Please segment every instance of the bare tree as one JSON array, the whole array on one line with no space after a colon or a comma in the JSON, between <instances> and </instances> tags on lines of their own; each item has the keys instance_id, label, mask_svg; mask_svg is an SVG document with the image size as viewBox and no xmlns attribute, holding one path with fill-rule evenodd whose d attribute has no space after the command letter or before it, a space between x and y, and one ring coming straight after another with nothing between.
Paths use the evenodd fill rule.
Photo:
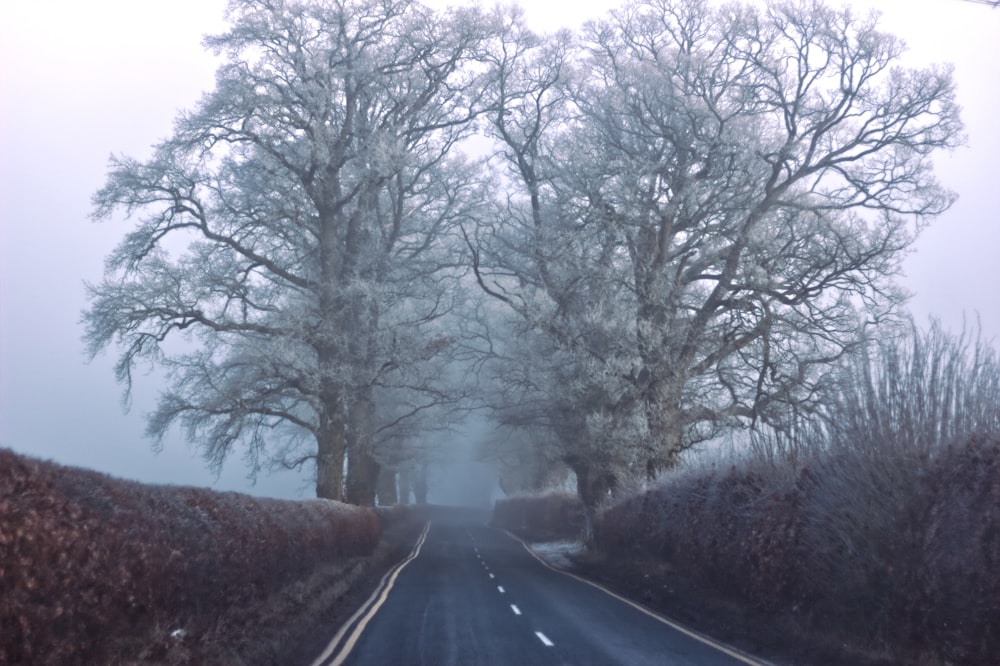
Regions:
<instances>
[{"instance_id":1,"label":"bare tree","mask_svg":"<svg viewBox=\"0 0 1000 666\"><path fill-rule=\"evenodd\" d=\"M906 452L924 461L934 452L971 436L1000 432L1000 358L996 349L982 339L978 325L954 334L943 329L939 321L933 319L928 329L920 330L911 320L898 335L885 335L873 341L841 363L842 371L826 393L822 412L823 436L815 438L831 449L856 449L877 454L878 450Z\"/></svg>"},{"instance_id":2,"label":"bare tree","mask_svg":"<svg viewBox=\"0 0 1000 666\"><path fill-rule=\"evenodd\" d=\"M235 446L244 446L254 470L271 461L298 466L315 460L317 496L341 498L345 450L349 461L348 499L362 504L374 501L378 386L429 388L425 381L408 384L404 372L440 352L428 327L450 312L450 255L441 242L466 204L467 178L450 156L482 109L481 76L472 66L490 23L474 10L458 10L444 17L410 0L362 1L235 0L229 7L230 30L205 42L226 56L215 87L192 112L180 116L173 136L157 146L149 161L113 157L107 184L93 196L97 220L122 210L139 221L107 260L107 278L90 289L92 303L84 316L91 355L114 343L121 351L116 373L129 390L135 365L145 360L167 368L170 384L148 426L160 438L177 421L217 467Z\"/></svg>"},{"instance_id":3,"label":"bare tree","mask_svg":"<svg viewBox=\"0 0 1000 666\"><path fill-rule=\"evenodd\" d=\"M469 242L480 286L571 357L576 382L563 382L559 390L596 382L601 388L592 401L572 399L595 426L586 435L626 437L643 451L638 464L651 474L674 461L678 451L728 429L763 422L779 425L790 411L809 409L829 364L862 341L866 329L891 316L903 297L893 282L900 260L922 226L953 202L931 175L930 153L959 143L961 130L950 69L899 69L900 41L878 30L876 17L860 17L812 1L776 3L762 10L736 3L717 9L703 0L631 2L604 21L588 25L576 56L566 41L542 42L511 29L493 64L500 71L493 131L509 167L510 180L501 188L497 215L484 221Z\"/></svg>"}]
</instances>

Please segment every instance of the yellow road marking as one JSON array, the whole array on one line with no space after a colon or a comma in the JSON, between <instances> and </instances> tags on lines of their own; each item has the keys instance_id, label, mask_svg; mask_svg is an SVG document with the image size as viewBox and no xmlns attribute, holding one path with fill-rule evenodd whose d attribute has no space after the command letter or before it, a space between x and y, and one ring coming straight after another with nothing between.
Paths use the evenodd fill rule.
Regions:
<instances>
[{"instance_id":1,"label":"yellow road marking","mask_svg":"<svg viewBox=\"0 0 1000 666\"><path fill-rule=\"evenodd\" d=\"M354 627L348 640L329 666L341 666L348 656L371 619L385 602L400 572L414 559L418 556L422 546L426 539L431 523L428 521L413 550L407 558L401 562L392 570L384 575L376 589L366 602L345 622L324 651L312 664L312 666L322 666L332 655L350 627ZM353 623L363 616L362 620L355 627Z\"/></svg>"},{"instance_id":2,"label":"yellow road marking","mask_svg":"<svg viewBox=\"0 0 1000 666\"><path fill-rule=\"evenodd\" d=\"M728 646L677 623L639 604L612 591L599 583L592 581L570 572L555 568L538 555L521 539L507 530L502 530L509 536L522 544L526 551L544 566L557 573L568 576L593 587L683 634L751 666L769 666L767 662L756 660Z\"/></svg>"}]
</instances>

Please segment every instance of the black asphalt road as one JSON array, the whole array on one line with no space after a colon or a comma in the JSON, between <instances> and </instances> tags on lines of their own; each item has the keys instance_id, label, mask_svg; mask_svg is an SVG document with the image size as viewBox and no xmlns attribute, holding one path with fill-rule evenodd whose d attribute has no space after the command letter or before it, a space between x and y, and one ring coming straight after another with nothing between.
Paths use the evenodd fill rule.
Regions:
<instances>
[{"instance_id":1,"label":"black asphalt road","mask_svg":"<svg viewBox=\"0 0 1000 666\"><path fill-rule=\"evenodd\" d=\"M433 521L418 555L400 571L391 589L354 626L354 643L345 649L350 634L346 634L338 649L317 664L348 664L352 666L541 665L724 665L757 663L699 641L599 589L546 567L508 534L479 523Z\"/></svg>"}]
</instances>

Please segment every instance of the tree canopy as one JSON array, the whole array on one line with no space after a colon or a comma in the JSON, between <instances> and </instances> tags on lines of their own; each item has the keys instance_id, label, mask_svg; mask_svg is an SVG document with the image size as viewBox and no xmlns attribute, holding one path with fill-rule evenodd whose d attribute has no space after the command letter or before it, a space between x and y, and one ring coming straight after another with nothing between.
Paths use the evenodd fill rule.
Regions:
<instances>
[{"instance_id":1,"label":"tree canopy","mask_svg":"<svg viewBox=\"0 0 1000 666\"><path fill-rule=\"evenodd\" d=\"M625 472L654 474L686 448L731 429L765 423L780 428L793 414L810 410L830 364L864 340L865 331L890 317L904 298L894 282L901 259L926 221L946 210L954 198L932 176L930 154L962 140L950 69L906 70L896 65L903 43L877 29L877 20L809 1L717 7L703 0L629 2L566 45L535 44L512 32L498 66L500 85L492 130L509 175L471 245L480 286L554 346L532 368L548 367L549 382L533 382L558 417L565 460L575 469L582 496L595 502Z\"/></svg>"},{"instance_id":2,"label":"tree canopy","mask_svg":"<svg viewBox=\"0 0 1000 666\"><path fill-rule=\"evenodd\" d=\"M633 0L576 34L535 35L517 9L433 11L414 2L234 0L228 32L205 41L227 57L212 90L146 161L114 157L107 183L94 197L97 219L124 209L137 223L108 260L107 278L91 288L86 338L92 354L113 343L122 351L116 371L128 386L134 365L147 359L168 369L169 385L148 427L157 437L179 422L215 465L240 446L254 463L316 464L318 496L373 502L379 467L392 474L421 423L437 422L475 386L501 425L535 428L543 468L558 460L575 470L581 494L591 506L628 473L655 474L689 446L734 428L781 424L810 409L831 364L860 343L905 299L894 281L901 259L921 228L954 200L932 175L931 155L962 140L949 68L901 69L902 42L878 30L877 19L828 8L817 0L719 7L704 0Z\"/></svg>"},{"instance_id":3,"label":"tree canopy","mask_svg":"<svg viewBox=\"0 0 1000 666\"><path fill-rule=\"evenodd\" d=\"M490 32L489 21L475 9L441 15L409 0L296 2L246 0L231 3L229 32L205 39L208 46L226 55L214 88L192 112L181 114L172 137L158 145L150 161L114 157L107 183L94 197L98 219L122 208L139 221L108 260L108 277L92 289L86 336L92 354L115 340L122 350L117 375L129 384L134 363L146 358L169 369L170 386L150 420L149 431L159 437L178 420L216 466L237 445L244 445L254 466L275 459L292 466L315 460L319 497L342 497L344 453L349 449L351 501L373 501L375 435L381 427L448 399L446 387L436 387L422 368L448 349L438 320L448 315L455 297L447 273L459 262L444 242L472 187L451 154L482 109L482 75L471 67ZM376 392L404 388L420 393L402 413L375 414ZM168 341L184 333L190 343L173 348Z\"/></svg>"}]
</instances>

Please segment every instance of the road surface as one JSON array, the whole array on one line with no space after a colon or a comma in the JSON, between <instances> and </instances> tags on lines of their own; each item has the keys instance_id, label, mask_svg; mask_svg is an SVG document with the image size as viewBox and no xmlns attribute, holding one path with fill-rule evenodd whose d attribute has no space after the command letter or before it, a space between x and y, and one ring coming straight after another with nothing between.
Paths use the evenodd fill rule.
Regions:
<instances>
[{"instance_id":1,"label":"road surface","mask_svg":"<svg viewBox=\"0 0 1000 666\"><path fill-rule=\"evenodd\" d=\"M376 665L461 666L601 665L605 664L703 666L760 663L723 645L712 645L599 588L549 568L528 551L521 542L501 531L476 522L432 521L408 561L388 574L367 604L341 630L313 666L372 666Z\"/></svg>"}]
</instances>

